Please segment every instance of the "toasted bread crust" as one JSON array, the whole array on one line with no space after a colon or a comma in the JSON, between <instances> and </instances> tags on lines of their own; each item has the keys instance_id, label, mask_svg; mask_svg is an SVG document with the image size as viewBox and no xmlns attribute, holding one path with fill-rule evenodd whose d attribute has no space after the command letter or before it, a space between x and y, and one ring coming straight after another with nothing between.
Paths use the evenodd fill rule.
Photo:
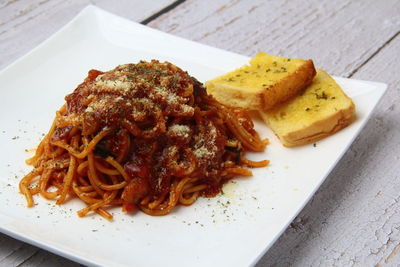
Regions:
<instances>
[{"instance_id":1,"label":"toasted bread crust","mask_svg":"<svg viewBox=\"0 0 400 267\"><path fill-rule=\"evenodd\" d=\"M244 91L238 88L232 86L224 85L215 86L211 81L207 81L205 84L208 92L218 101L226 105L234 107L239 107L250 110L258 110L261 105L262 107L262 96L259 94L254 94L254 92L248 91Z\"/></svg>"},{"instance_id":2,"label":"toasted bread crust","mask_svg":"<svg viewBox=\"0 0 400 267\"><path fill-rule=\"evenodd\" d=\"M278 136L284 146L288 147L292 147L304 145L316 142L326 137L335 133L344 128L353 122L356 118L355 113L355 106L353 102L347 109L343 109L322 120L317 121L305 128L295 131L294 131L282 136Z\"/></svg>"},{"instance_id":3,"label":"toasted bread crust","mask_svg":"<svg viewBox=\"0 0 400 267\"><path fill-rule=\"evenodd\" d=\"M303 65L299 68L293 73L280 80L280 81L269 87L265 88L258 96L261 100L257 105L261 105L255 108L257 109L266 111L272 109L282 103L300 94L307 86L311 84L316 74L316 70L312 60L305 60Z\"/></svg>"}]
</instances>

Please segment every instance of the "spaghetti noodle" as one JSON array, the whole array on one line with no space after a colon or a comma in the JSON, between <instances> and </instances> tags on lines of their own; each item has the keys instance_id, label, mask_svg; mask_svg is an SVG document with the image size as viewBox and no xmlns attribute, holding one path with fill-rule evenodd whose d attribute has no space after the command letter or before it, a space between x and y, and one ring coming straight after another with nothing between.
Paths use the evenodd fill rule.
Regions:
<instances>
[{"instance_id":1,"label":"spaghetti noodle","mask_svg":"<svg viewBox=\"0 0 400 267\"><path fill-rule=\"evenodd\" d=\"M243 157L244 150L263 151L266 145L253 128L253 123L245 110L224 106L208 95L202 84L172 63L153 61L122 65L110 71L106 72L91 70L84 82L65 98L66 102L56 114L54 121L49 131L39 145L34 156L26 162L35 168L21 180L19 186L20 192L24 194L28 207L34 206L33 195L39 194L46 199L56 200L56 204L62 204L72 197L79 197L87 206L77 212L81 217L91 212L95 212L108 219L112 219L112 215L106 209L111 206L121 206L125 212L139 209L150 215L164 215L170 213L176 205L191 205L198 197L205 196L210 197L219 193L223 184L236 176L252 176L247 167L260 167L268 165L268 161L254 162Z\"/></svg>"}]
</instances>

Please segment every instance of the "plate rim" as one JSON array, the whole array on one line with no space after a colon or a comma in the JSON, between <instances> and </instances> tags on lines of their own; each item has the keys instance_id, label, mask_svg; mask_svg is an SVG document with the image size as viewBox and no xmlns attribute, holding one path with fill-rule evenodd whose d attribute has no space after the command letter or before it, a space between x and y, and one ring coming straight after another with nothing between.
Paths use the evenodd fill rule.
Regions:
<instances>
[{"instance_id":1,"label":"plate rim","mask_svg":"<svg viewBox=\"0 0 400 267\"><path fill-rule=\"evenodd\" d=\"M373 107L369 112L367 117L362 122L359 129L357 131L349 140L345 148L340 152L340 156L336 158L327 171L323 178L318 181L318 185L314 187L312 191L304 200L296 211L296 212L291 215L291 218L285 225L281 227L280 231L274 234L273 240L264 246L261 253L257 253L257 256L248 264L255 265L274 244L277 240L287 228L290 223L304 208L310 200L320 188L332 171L343 157L368 122L377 107L382 99L389 86L385 83L346 78L334 76L335 79L341 79L350 80L356 82L360 82L367 83L374 86L378 96ZM164 34L199 45L208 47L219 51L228 52L238 56L243 56L239 54L199 43L166 33L149 27L116 15L93 5L88 5L66 24L50 36L34 48L0 70L0 76L5 72L22 62L31 55L42 49L47 44L61 35L74 23L85 16L89 16L98 12L109 14L119 19L122 19L127 22L142 26L144 28ZM102 262L97 262L89 258L85 258L77 255L62 248L52 245L51 242L44 240L39 241L11 229L6 228L0 224L0 231L5 234L19 240L33 245L77 262L90 265L98 265ZM0 218L8 217L0 213Z\"/></svg>"}]
</instances>

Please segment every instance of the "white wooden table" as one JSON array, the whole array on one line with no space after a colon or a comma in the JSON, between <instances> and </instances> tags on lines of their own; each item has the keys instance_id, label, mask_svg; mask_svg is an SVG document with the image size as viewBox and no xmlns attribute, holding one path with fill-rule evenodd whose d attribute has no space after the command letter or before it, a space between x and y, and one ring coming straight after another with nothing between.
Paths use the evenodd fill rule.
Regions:
<instances>
[{"instance_id":1,"label":"white wooden table","mask_svg":"<svg viewBox=\"0 0 400 267\"><path fill-rule=\"evenodd\" d=\"M400 266L400 63L400 0L333 1L327 0L289 1L190 0L186 1L159 0L155 1L137 0L108 1L104 0L1 0L0 5L0 70L43 41L71 19L87 4L93 4L121 16L188 39L250 56L259 51L291 57L312 58L317 66L339 76L384 82L389 84L389 89L365 128L312 199L291 225L256 266ZM0 266L78 266L78 264L48 252L0 234Z\"/></svg>"}]
</instances>

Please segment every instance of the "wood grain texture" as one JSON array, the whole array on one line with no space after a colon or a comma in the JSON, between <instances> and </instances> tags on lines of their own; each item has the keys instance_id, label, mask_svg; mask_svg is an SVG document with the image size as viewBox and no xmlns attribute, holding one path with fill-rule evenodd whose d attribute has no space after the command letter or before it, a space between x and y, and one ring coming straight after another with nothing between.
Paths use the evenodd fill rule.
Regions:
<instances>
[{"instance_id":1,"label":"wood grain texture","mask_svg":"<svg viewBox=\"0 0 400 267\"><path fill-rule=\"evenodd\" d=\"M373 0L357 1L344 0L336 1L325 0L319 1L310 0L304 1L267 1L261 0L247 1L227 0L205 1L194 0L186 2L170 12L154 21L148 25L164 31L206 44L250 56L261 50L272 54L303 58L313 58L317 67L322 68L335 75L347 76L367 59L392 36L398 32L400 25L400 3L396 0L377 1Z\"/></svg>"},{"instance_id":2,"label":"wood grain texture","mask_svg":"<svg viewBox=\"0 0 400 267\"><path fill-rule=\"evenodd\" d=\"M81 265L57 255L51 253L33 246L26 243L21 242L10 237L0 234L0 266L17 266L24 267L31 266L50 267L54 266L73 267L77 267Z\"/></svg>"},{"instance_id":3,"label":"wood grain texture","mask_svg":"<svg viewBox=\"0 0 400 267\"><path fill-rule=\"evenodd\" d=\"M373 116L357 139L311 201L268 253L263 257L258 266L394 266L400 266L400 174L399 170L400 164L400 108L399 104L400 96L399 56L400 46L400 34L394 39L385 45L383 49L354 74L354 78L369 80L380 80L389 83L389 89L377 108Z\"/></svg>"},{"instance_id":4,"label":"wood grain texture","mask_svg":"<svg viewBox=\"0 0 400 267\"><path fill-rule=\"evenodd\" d=\"M159 0L155 1L133 0L121 0L117 1L97 0L75 0L71 1L57 0L8 0L0 2L0 69L1 69L42 42L67 23L87 5L92 4L116 14L135 21L142 21L175 1L172 0Z\"/></svg>"}]
</instances>

